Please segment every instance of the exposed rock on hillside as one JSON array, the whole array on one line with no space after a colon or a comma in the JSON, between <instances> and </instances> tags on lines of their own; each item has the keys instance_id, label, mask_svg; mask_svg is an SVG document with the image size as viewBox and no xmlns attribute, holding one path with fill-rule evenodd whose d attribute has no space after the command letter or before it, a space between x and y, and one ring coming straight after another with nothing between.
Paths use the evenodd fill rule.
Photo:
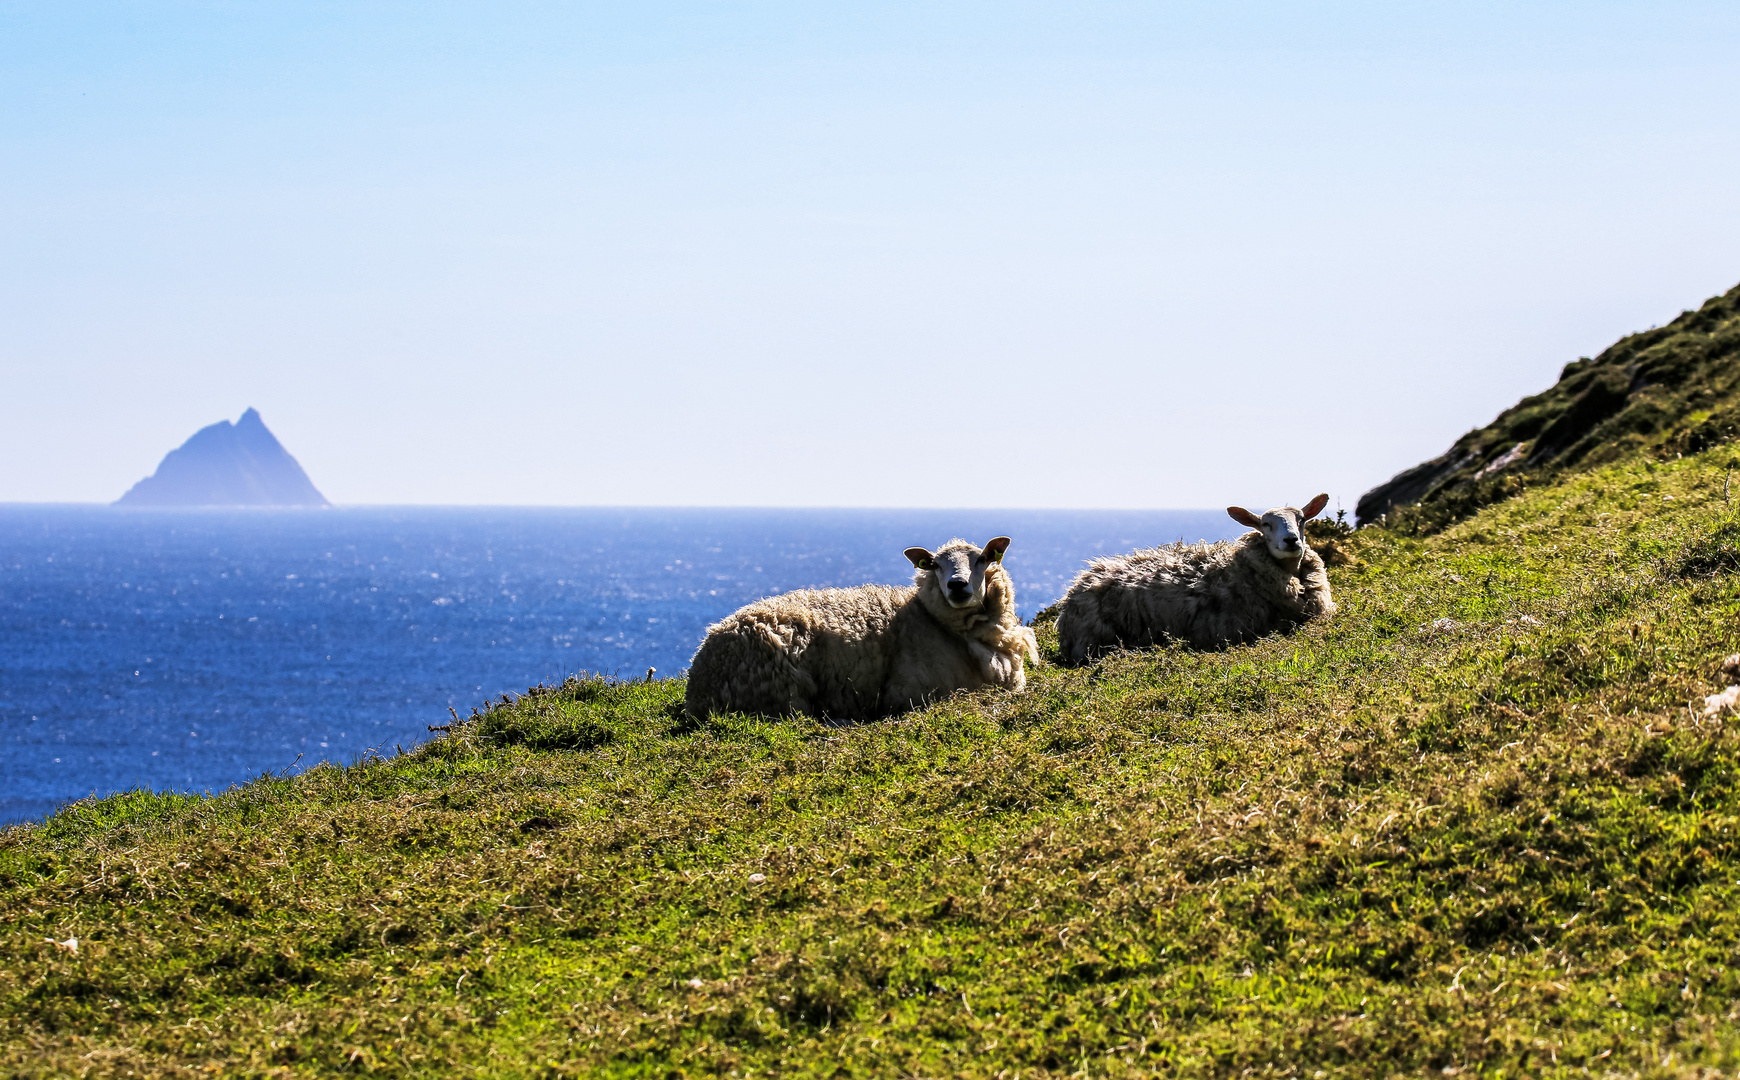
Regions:
<instances>
[{"instance_id":1,"label":"exposed rock on hillside","mask_svg":"<svg viewBox=\"0 0 1740 1080\"><path fill-rule=\"evenodd\" d=\"M116 502L117 506L140 507L250 506L293 507L324 507L330 505L299 465L270 432L255 409L249 408L237 422L222 421L204 428L166 456L153 475L140 481Z\"/></svg>"},{"instance_id":2,"label":"exposed rock on hillside","mask_svg":"<svg viewBox=\"0 0 1740 1080\"><path fill-rule=\"evenodd\" d=\"M1740 427L1740 285L1662 327L1627 336L1596 357L1568 363L1554 387L1517 403L1488 425L1462 436L1445 454L1407 470L1366 493L1356 505L1357 520L1365 525L1391 515L1411 531L1434 531L1522 488L1531 476L1605 463L1636 447L1657 446L1666 453L1697 451L1733 437Z\"/></svg>"}]
</instances>

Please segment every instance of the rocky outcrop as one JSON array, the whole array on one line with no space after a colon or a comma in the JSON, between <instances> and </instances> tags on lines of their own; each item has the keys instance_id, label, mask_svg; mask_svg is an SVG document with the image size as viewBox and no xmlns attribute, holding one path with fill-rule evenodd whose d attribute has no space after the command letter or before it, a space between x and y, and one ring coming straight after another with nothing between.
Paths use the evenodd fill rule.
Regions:
<instances>
[{"instance_id":1,"label":"rocky outcrop","mask_svg":"<svg viewBox=\"0 0 1740 1080\"><path fill-rule=\"evenodd\" d=\"M114 504L127 507L323 507L330 505L299 465L265 426L258 412L251 407L233 424L226 420L203 428L165 457L154 474L136 484Z\"/></svg>"},{"instance_id":2,"label":"rocky outcrop","mask_svg":"<svg viewBox=\"0 0 1740 1080\"><path fill-rule=\"evenodd\" d=\"M1468 455L1454 456L1449 453L1403 471L1388 481L1365 493L1356 504L1356 519L1363 525L1377 520L1393 508L1400 506L1411 506L1421 501L1442 482L1466 466Z\"/></svg>"},{"instance_id":3,"label":"rocky outcrop","mask_svg":"<svg viewBox=\"0 0 1740 1080\"><path fill-rule=\"evenodd\" d=\"M1411 531L1431 531L1519 490L1529 476L1602 463L1633 449L1652 447L1671 452L1693 452L1730 439L1740 430L1740 285L1661 327L1625 337L1593 359L1585 358L1566 365L1556 385L1509 408L1486 427L1464 434L1445 454L1407 470L1367 492L1357 503L1356 516L1361 525L1385 519L1395 528L1399 510Z\"/></svg>"}]
</instances>

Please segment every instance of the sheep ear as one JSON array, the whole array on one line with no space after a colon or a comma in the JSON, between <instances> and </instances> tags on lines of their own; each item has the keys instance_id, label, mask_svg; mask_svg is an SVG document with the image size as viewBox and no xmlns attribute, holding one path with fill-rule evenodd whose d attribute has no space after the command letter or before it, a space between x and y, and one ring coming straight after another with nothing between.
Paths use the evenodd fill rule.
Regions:
<instances>
[{"instance_id":1,"label":"sheep ear","mask_svg":"<svg viewBox=\"0 0 1740 1080\"><path fill-rule=\"evenodd\" d=\"M1226 509L1228 513L1235 521L1253 528L1261 528L1261 520L1243 507L1231 506Z\"/></svg>"},{"instance_id":2,"label":"sheep ear","mask_svg":"<svg viewBox=\"0 0 1740 1080\"><path fill-rule=\"evenodd\" d=\"M934 569L934 557L928 550L921 547L913 547L905 550L904 554L916 568L927 570Z\"/></svg>"},{"instance_id":3,"label":"sheep ear","mask_svg":"<svg viewBox=\"0 0 1740 1080\"><path fill-rule=\"evenodd\" d=\"M989 540L984 546L983 551L988 560L992 562L1000 563L1010 542L1010 537L1001 536Z\"/></svg>"},{"instance_id":4,"label":"sheep ear","mask_svg":"<svg viewBox=\"0 0 1740 1080\"><path fill-rule=\"evenodd\" d=\"M1327 493L1321 493L1315 497L1301 509L1301 521L1312 519L1320 513L1326 505L1329 497Z\"/></svg>"}]
</instances>

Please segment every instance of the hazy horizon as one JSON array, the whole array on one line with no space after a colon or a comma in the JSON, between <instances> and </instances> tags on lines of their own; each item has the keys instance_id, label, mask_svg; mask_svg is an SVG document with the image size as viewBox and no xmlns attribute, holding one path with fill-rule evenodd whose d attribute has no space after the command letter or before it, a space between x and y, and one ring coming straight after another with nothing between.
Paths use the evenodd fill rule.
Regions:
<instances>
[{"instance_id":1,"label":"hazy horizon","mask_svg":"<svg viewBox=\"0 0 1740 1080\"><path fill-rule=\"evenodd\" d=\"M344 505L994 508L1111 509L1294 504L1326 489L1343 505L1555 380L1560 368L1740 282L1740 6L1710 3L1208 5L892 5L842 10L787 3L602 5L0 4L0 367L9 406L0 433L0 503L112 502L198 429L254 407L327 498Z\"/></svg>"},{"instance_id":2,"label":"hazy horizon","mask_svg":"<svg viewBox=\"0 0 1740 1080\"><path fill-rule=\"evenodd\" d=\"M216 512L319 513L338 510L385 509L524 510L686 510L899 511L945 511L957 509L977 513L1004 511L1037 512L1130 512L1159 511L1189 513L1222 513L1224 507L1189 507L997 506L958 507L842 504L665 504L643 503L334 503L324 507L231 505L176 506L118 506L112 501L45 500L35 501L0 501L0 507L70 507L115 509L125 513L162 514ZM1346 506L1348 517L1352 518L1353 506ZM1325 516L1334 517L1333 505Z\"/></svg>"}]
</instances>

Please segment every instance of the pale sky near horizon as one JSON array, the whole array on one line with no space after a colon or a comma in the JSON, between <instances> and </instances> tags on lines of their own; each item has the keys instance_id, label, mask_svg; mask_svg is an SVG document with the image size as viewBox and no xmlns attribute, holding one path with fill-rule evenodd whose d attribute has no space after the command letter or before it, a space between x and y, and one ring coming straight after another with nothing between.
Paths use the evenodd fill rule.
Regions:
<instances>
[{"instance_id":1,"label":"pale sky near horizon","mask_svg":"<svg viewBox=\"0 0 1740 1080\"><path fill-rule=\"evenodd\" d=\"M0 3L0 501L111 501L198 428L253 406L335 503L1185 507L1295 503L1326 489L1344 504L1555 379L1561 366L1740 283L1740 5L1730 3L1182 4L640 4Z\"/></svg>"}]
</instances>

